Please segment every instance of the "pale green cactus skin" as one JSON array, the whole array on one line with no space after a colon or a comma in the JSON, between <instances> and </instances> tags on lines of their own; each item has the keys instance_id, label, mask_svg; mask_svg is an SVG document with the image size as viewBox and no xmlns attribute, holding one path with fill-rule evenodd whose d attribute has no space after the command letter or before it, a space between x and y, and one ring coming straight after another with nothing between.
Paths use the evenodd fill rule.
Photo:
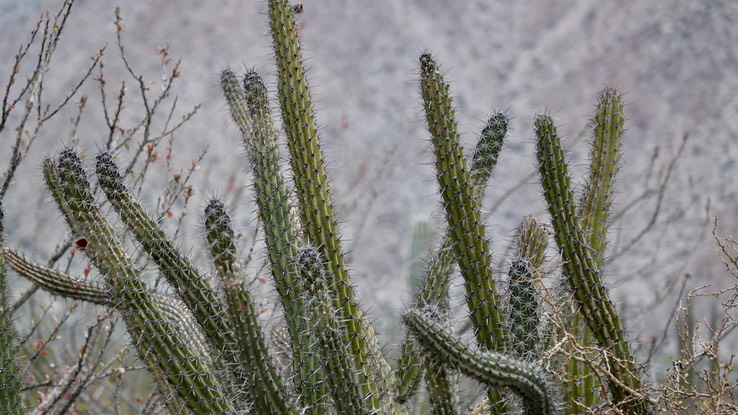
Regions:
<instances>
[{"instance_id":1,"label":"pale green cactus skin","mask_svg":"<svg viewBox=\"0 0 738 415\"><path fill-rule=\"evenodd\" d=\"M265 85L257 73L249 70L241 80L231 69L221 73L222 89L253 169L254 191L276 294L284 317L280 351L289 353L289 370L278 370L276 348L267 342L238 256L231 221L222 202L213 199L205 210L204 231L214 270L224 290L216 290L129 192L112 155L104 152L95 158L99 186L130 233L152 259L174 290L171 296L149 290L93 196L78 151L66 148L43 165L48 190L74 235L89 241L85 252L105 279L97 284L39 265L13 248L3 247L0 227L0 308L7 310L4 263L53 294L119 309L136 349L166 397L166 407L174 414L406 414L424 379L432 414L462 414L458 390L459 371L486 385L488 407L495 413L504 413L512 407L503 397L514 394L522 398L524 412L531 414L576 413L575 403L601 402L579 387L556 384L534 359L553 341L541 328L540 290L549 233L533 216L524 218L510 265L508 291L498 289L487 232L481 213L485 187L497 162L508 125L507 114L495 113L485 127L470 161L464 155L448 86L432 56L426 53L420 57L420 87L447 227L439 249L430 258L411 309L403 316L408 330L395 370L386 361L372 326L359 306L345 262L299 44L293 9L285 0L270 0L268 13L278 71L277 87L292 181L286 179ZM643 390L633 354L603 280L607 226L623 131L622 101L615 90L605 89L596 110L589 182L578 206L574 203L566 161L551 117L543 115L535 123L541 179L569 289L582 311L571 318L583 320L588 329L574 334L581 336L592 335L597 344L612 353L609 389L615 404L627 413L651 413L651 405L645 397L631 392ZM0 322L0 407L6 413L23 414L9 316L3 311ZM449 286L454 266L459 265L476 346L464 343L451 331Z\"/></svg>"}]
</instances>

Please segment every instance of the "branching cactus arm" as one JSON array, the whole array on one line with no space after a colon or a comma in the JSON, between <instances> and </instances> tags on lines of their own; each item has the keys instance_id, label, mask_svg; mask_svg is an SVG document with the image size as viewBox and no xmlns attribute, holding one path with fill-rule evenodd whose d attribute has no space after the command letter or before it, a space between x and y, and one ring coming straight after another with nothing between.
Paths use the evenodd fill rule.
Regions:
<instances>
[{"instance_id":1,"label":"branching cactus arm","mask_svg":"<svg viewBox=\"0 0 738 415\"><path fill-rule=\"evenodd\" d=\"M2 252L6 263L20 275L37 284L47 292L69 299L84 301L92 304L109 307L121 307L121 303L115 297L113 287L103 283L98 283L77 277L40 265L13 248L5 247ZM188 308L176 297L155 293L151 293L152 302L168 319L176 324L180 333L190 345L206 354L210 353L210 347L201 328L197 323Z\"/></svg>"},{"instance_id":2,"label":"branching cactus arm","mask_svg":"<svg viewBox=\"0 0 738 415\"><path fill-rule=\"evenodd\" d=\"M60 153L58 165L48 160L44 165L44 174L49 188L64 201L61 208L72 231L87 241L85 251L95 265L108 279L115 291L115 298L122 304L123 318L140 356L149 364L156 379L167 382L163 389L177 391L170 408L185 406L196 413L228 413L236 410L234 397L229 385L222 383L223 376L218 377L217 365L212 362L213 356L199 353L181 338L176 327L158 310L145 286L139 279L138 272L118 241L113 230L102 216L92 194L78 153L71 149L65 149Z\"/></svg>"}]
</instances>

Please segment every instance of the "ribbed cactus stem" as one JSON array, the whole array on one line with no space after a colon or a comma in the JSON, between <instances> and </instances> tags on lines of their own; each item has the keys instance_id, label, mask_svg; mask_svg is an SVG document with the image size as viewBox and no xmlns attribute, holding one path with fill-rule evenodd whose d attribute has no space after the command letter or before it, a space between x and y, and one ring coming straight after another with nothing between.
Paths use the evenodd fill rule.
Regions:
<instances>
[{"instance_id":1,"label":"ribbed cactus stem","mask_svg":"<svg viewBox=\"0 0 738 415\"><path fill-rule=\"evenodd\" d=\"M382 356L373 355L366 343L375 340L369 338L372 334L365 332L355 294L346 269L339 233L332 202L308 86L302 60L302 56L293 9L286 0L269 0L269 18L278 73L278 92L295 186L303 228L307 242L319 249L326 260L329 275L333 278L330 285L332 296L346 327L346 341L350 343L356 370L362 373L363 391L372 401L371 406L375 411L386 405L381 400L390 398L388 382L379 374L380 370L375 362L382 360Z\"/></svg>"},{"instance_id":2,"label":"ribbed cactus stem","mask_svg":"<svg viewBox=\"0 0 738 415\"><path fill-rule=\"evenodd\" d=\"M610 381L610 388L617 403L623 403L628 407L639 412L650 412L650 403L642 396L634 396L630 391L641 390L641 381L634 362L632 352L618 315L606 289L602 275L594 259L575 211L574 197L571 188L567 162L552 118L548 115L540 115L535 122L536 135L538 139L537 154L542 185L553 223L555 238L563 259L563 266L566 277L574 296L581 307L581 312L592 332L600 345L610 350L612 354L608 360L612 371L619 381Z\"/></svg>"},{"instance_id":3,"label":"ribbed cactus stem","mask_svg":"<svg viewBox=\"0 0 738 415\"><path fill-rule=\"evenodd\" d=\"M496 164L507 132L508 116L504 113L498 112L492 115L484 127L472 158L471 177L475 191L475 196L480 203L484 195L484 190ZM455 263L455 253L452 236L447 232L444 236L440 249L432 258L426 269L426 274L415 300L415 307L436 306L447 313L449 307L449 278ZM395 393L398 400L404 402L416 393L424 369L428 364L421 365L421 360L417 344L409 338L405 338L402 344L395 385ZM431 376L440 376L439 372Z\"/></svg>"},{"instance_id":4,"label":"ribbed cactus stem","mask_svg":"<svg viewBox=\"0 0 738 415\"><path fill-rule=\"evenodd\" d=\"M231 221L222 202L212 198L205 210L205 227L206 237L215 268L223 283L228 309L242 352L240 356L246 372L252 380L252 394L257 413L290 414L297 414L297 409L292 402L284 380L275 366L265 340L258 318L258 313L252 297L244 282L235 244Z\"/></svg>"},{"instance_id":5,"label":"ribbed cactus stem","mask_svg":"<svg viewBox=\"0 0 738 415\"><path fill-rule=\"evenodd\" d=\"M17 250L6 246L2 252L5 260L9 266L19 274L33 282L49 293L63 297L108 307L118 307L122 305L116 298L114 294L114 288L104 283L97 283L70 275L57 270L40 265ZM151 293L151 300L168 319L177 325L182 336L187 339L188 343L205 353L209 352L209 346L200 327L194 319L191 313L183 303L176 298L161 294Z\"/></svg>"},{"instance_id":6,"label":"ribbed cactus stem","mask_svg":"<svg viewBox=\"0 0 738 415\"><path fill-rule=\"evenodd\" d=\"M424 375L426 390L433 415L455 415L461 413L461 408L458 390L459 373L457 369L446 365L446 357L432 354L425 354L423 359Z\"/></svg>"},{"instance_id":7,"label":"ribbed cactus stem","mask_svg":"<svg viewBox=\"0 0 738 415\"><path fill-rule=\"evenodd\" d=\"M623 103L620 94L612 88L607 88L600 93L592 123L593 137L590 155L589 177L578 207L578 215L594 261L600 271L604 269L607 243L607 231L616 177L619 165L624 125ZM573 360L568 363L571 380L567 385L570 390L568 396L572 403L572 413L585 413L589 408L598 404L601 398L595 391L596 376L587 365ZM569 330L580 340L581 344L588 345L592 342L593 335L576 310L569 324Z\"/></svg>"},{"instance_id":8,"label":"ribbed cactus stem","mask_svg":"<svg viewBox=\"0 0 738 415\"><path fill-rule=\"evenodd\" d=\"M471 176L474 186L478 188L486 185L497 163L508 128L508 116L503 112L495 112L488 120L483 129L472 158L471 169ZM481 195L482 191L476 190Z\"/></svg>"},{"instance_id":9,"label":"ribbed cactus stem","mask_svg":"<svg viewBox=\"0 0 738 415\"><path fill-rule=\"evenodd\" d=\"M164 390L175 390L180 401L195 413L229 413L235 411L233 397L229 397L229 387L221 382L211 356L200 353L180 337L177 327L162 314L154 303L145 285L139 280L137 271L132 261L125 253L113 230L102 216L92 194L78 154L75 150L65 149L60 153L58 166L49 160L44 163L44 174L49 188L63 200L62 209L73 233L86 239L87 243L85 251L99 270L106 276L115 289L115 297L121 304L123 318L139 353L151 367L152 372L159 381L166 379Z\"/></svg>"},{"instance_id":10,"label":"ribbed cactus stem","mask_svg":"<svg viewBox=\"0 0 738 415\"><path fill-rule=\"evenodd\" d=\"M509 274L509 297L511 350L513 354L531 360L535 356L536 348L540 343L539 326L540 322L538 293L542 285L540 279L542 271L542 266L548 239L548 232L531 216L525 216L519 228L519 233L515 255L511 262Z\"/></svg>"},{"instance_id":11,"label":"ribbed cactus stem","mask_svg":"<svg viewBox=\"0 0 738 415\"><path fill-rule=\"evenodd\" d=\"M426 219L417 223L413 228L410 257L412 261L409 274L410 282L415 300L415 307L421 307L433 303L443 310L448 310L448 293L446 288L449 277L430 279L429 273L434 269L428 266L434 263L426 259L430 254L432 234L429 223ZM406 332L400 348L400 356L398 360L394 390L395 400L404 404L416 394L423 376L425 364L418 344ZM441 380L436 380L435 384L440 386ZM440 373L434 373L434 377L443 375ZM439 372L446 369L439 367Z\"/></svg>"},{"instance_id":12,"label":"ribbed cactus stem","mask_svg":"<svg viewBox=\"0 0 738 415\"><path fill-rule=\"evenodd\" d=\"M309 305L311 320L314 325L319 341L317 346L325 367L326 377L337 413L342 414L368 414L373 413L369 409L358 378L360 374L354 369L350 346L343 341L344 336L343 327L340 323L328 289L330 279L326 274L326 268L320 252L311 246L300 247L298 258L298 267L304 291L308 294L310 301Z\"/></svg>"},{"instance_id":13,"label":"ribbed cactus stem","mask_svg":"<svg viewBox=\"0 0 738 415\"><path fill-rule=\"evenodd\" d=\"M456 256L466 288L467 302L476 336L483 348L490 350L504 351L507 343L507 335L505 321L493 276L489 245L481 215L480 204L476 197L474 188L461 145L450 95L448 88L430 54L424 54L420 57L421 75L421 90L428 127L431 134L435 157L436 173Z\"/></svg>"},{"instance_id":14,"label":"ribbed cactus stem","mask_svg":"<svg viewBox=\"0 0 738 415\"><path fill-rule=\"evenodd\" d=\"M501 386L507 386L519 393L524 399L529 414L554 414L558 412L551 386L545 377L543 370L531 363L525 361L512 358L501 353L477 350L472 349L450 331L427 317L420 310L412 309L404 317L405 322L422 346L438 356L445 362L458 368L462 373L488 385Z\"/></svg>"},{"instance_id":15,"label":"ribbed cactus stem","mask_svg":"<svg viewBox=\"0 0 738 415\"><path fill-rule=\"evenodd\" d=\"M9 247L4 247L2 253L7 264L22 276L33 282L49 293L67 298L113 307L117 304L113 296L113 289L108 285L78 278L38 264L17 250Z\"/></svg>"},{"instance_id":16,"label":"ribbed cactus stem","mask_svg":"<svg viewBox=\"0 0 738 415\"><path fill-rule=\"evenodd\" d=\"M20 376L13 336L7 293L7 272L4 259L0 254L0 413L11 415L20 415L25 413L20 386ZM0 198L0 250L3 250L4 238L4 212Z\"/></svg>"},{"instance_id":17,"label":"ribbed cactus stem","mask_svg":"<svg viewBox=\"0 0 738 415\"><path fill-rule=\"evenodd\" d=\"M606 249L607 239L606 235L613 195L613 191L620 162L622 139L625 120L622 99L619 93L614 89L606 87L599 96L594 117L592 121L593 133L593 139L590 157L589 179L579 206L579 217L586 237L593 252L593 258L599 269L603 268Z\"/></svg>"},{"instance_id":18,"label":"ribbed cactus stem","mask_svg":"<svg viewBox=\"0 0 738 415\"><path fill-rule=\"evenodd\" d=\"M300 240L298 229L293 222L293 212L287 186L280 169L280 160L273 123L269 109L266 90L258 74L252 71L245 75L243 89L232 71L226 70L221 73L221 84L233 118L242 133L246 152L253 169L255 197L263 225L267 253L272 269L276 290L279 295L291 341L294 383L299 393L300 405L310 413L318 414L325 410L328 396L318 356L314 353L307 350L318 342L308 323L306 294L298 289L296 262L298 249L296 242Z\"/></svg>"}]
</instances>

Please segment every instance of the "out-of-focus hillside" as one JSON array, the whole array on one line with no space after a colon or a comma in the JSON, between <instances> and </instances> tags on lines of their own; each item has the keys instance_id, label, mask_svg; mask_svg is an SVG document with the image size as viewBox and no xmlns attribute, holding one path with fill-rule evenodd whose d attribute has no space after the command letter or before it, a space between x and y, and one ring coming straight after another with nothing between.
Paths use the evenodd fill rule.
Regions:
<instances>
[{"instance_id":1,"label":"out-of-focus hillside","mask_svg":"<svg viewBox=\"0 0 738 415\"><path fill-rule=\"evenodd\" d=\"M620 2L523 0L518 2L459 1L306 1L300 18L303 40L337 202L344 208L345 239L352 244L352 266L361 292L372 293L366 305L399 307L408 300L405 277L408 239L413 218L432 216L442 223L417 91L417 56L430 49L447 70L465 139L471 146L487 115L497 108L507 108L515 120L489 191L488 209L509 189L534 170L532 116L545 109L555 114L570 143L586 125L598 91L606 84L624 91L629 121L616 211L644 190L645 170L658 146L657 168L665 166L686 133L690 136L686 150L673 173L657 220L658 224L677 218L667 226L658 226L633 250L627 260L614 263L609 272L613 282L627 277L627 284L617 284L614 298L633 307L651 300L669 278L677 278L683 267L702 282L727 283L705 221L718 214L723 233L738 230L738 218L735 214L738 135L738 5L733 1L628 1ZM230 122L218 83L221 68L255 67L275 85L263 2L224 0L218 2L153 0L119 3L126 26L124 37L128 58L138 70L154 81L160 76L155 47L169 45L173 57L182 59L182 79L176 91L182 111L202 102L199 114L179 134L178 162L184 165L207 145L210 149L195 180L200 197L190 216L188 247L198 247L196 220L208 194L224 194L229 177L244 170L237 130ZM41 195L40 158L71 139L70 114L45 131L11 189L7 202L9 239L26 249L35 245L42 256L64 235L61 220ZM125 80L131 89L135 83L124 73L116 46L112 1L77 0L56 61L45 83L47 97L62 96L88 63L90 56L107 43L105 69L109 82ZM44 8L57 9L57 1L5 1L0 6L0 74L5 81L15 52ZM500 262L520 218L527 213L544 214L536 178L501 205L490 221L490 233ZM101 134L99 95L92 86L88 89L90 110L79 133L84 147L93 151ZM633 237L650 218L654 202L642 205L614 229L621 242ZM570 156L581 174L586 158L586 144L580 141ZM253 206L240 206L241 227L251 226ZM6 163L8 140L3 139L0 163ZM374 188L365 186L380 172ZM653 327L632 327L637 334ZM390 152L386 169L381 160Z\"/></svg>"}]
</instances>

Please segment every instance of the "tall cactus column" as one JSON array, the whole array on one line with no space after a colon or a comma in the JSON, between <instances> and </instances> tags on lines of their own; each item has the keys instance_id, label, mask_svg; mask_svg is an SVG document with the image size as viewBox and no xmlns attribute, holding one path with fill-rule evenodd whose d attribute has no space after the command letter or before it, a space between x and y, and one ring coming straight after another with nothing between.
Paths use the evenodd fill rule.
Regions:
<instances>
[{"instance_id":1,"label":"tall cactus column","mask_svg":"<svg viewBox=\"0 0 738 415\"><path fill-rule=\"evenodd\" d=\"M323 375L317 355L308 351L317 344L317 340L309 323L306 294L299 289L297 268L298 248L296 244L301 238L297 228L292 221L291 206L288 187L280 169L280 160L274 127L266 98L267 94L264 84L255 72L249 72L244 79L244 89L240 85L233 71L226 70L221 75L221 84L233 118L242 133L247 155L253 167L255 197L263 224L267 253L271 266L276 290L279 295L288 329L293 357L294 384L300 396L300 405L305 408L308 414L317 414L325 411L327 395L324 385Z\"/></svg>"},{"instance_id":2,"label":"tall cactus column","mask_svg":"<svg viewBox=\"0 0 738 415\"><path fill-rule=\"evenodd\" d=\"M369 345L375 341L374 334L368 331L369 326L364 324L346 268L323 160L322 152L304 69L293 9L285 0L269 0L269 18L278 72L278 91L297 196L304 233L308 243L317 248L326 260L326 272L332 279L329 284L336 307L347 327L345 332L346 340L350 343L354 361L354 367L359 373L365 398L372 410L387 409L391 402L389 387L382 370L386 363Z\"/></svg>"},{"instance_id":3,"label":"tall cactus column","mask_svg":"<svg viewBox=\"0 0 738 415\"><path fill-rule=\"evenodd\" d=\"M429 131L432 139L437 179L444 205L450 238L466 289L466 299L476 339L482 348L490 351L505 352L508 344L508 332L505 315L494 280L489 244L481 215L480 202L476 196L476 190L461 145L448 85L444 80L430 54L426 53L420 57L421 77L421 92ZM487 396L496 407L495 413L503 413L505 405L497 388L490 388Z\"/></svg>"},{"instance_id":4,"label":"tall cactus column","mask_svg":"<svg viewBox=\"0 0 738 415\"><path fill-rule=\"evenodd\" d=\"M477 340L485 349L503 352L506 348L508 335L503 311L494 281L489 244L481 215L480 205L475 195L475 191L460 142L448 88L430 54L423 54L420 59L421 69L421 89L429 131L431 133L435 156L436 172L453 246L465 284L467 295L467 302L471 315L471 319Z\"/></svg>"},{"instance_id":5,"label":"tall cactus column","mask_svg":"<svg viewBox=\"0 0 738 415\"><path fill-rule=\"evenodd\" d=\"M441 315L446 315L450 312L449 297L449 285L450 275L456 262L452 236L447 231L443 238L440 249L427 266L422 285L415 300L415 307L420 308L428 306L437 307ZM483 199L485 187L497 162L507 132L508 118L504 112L497 112L491 116L483 129L472 159L471 168L471 177L475 192L475 196L479 201ZM401 354L398 365L395 387L396 399L401 402L407 401L417 391L423 372L430 368L434 373L426 375L426 383L433 383L437 386L441 382L440 377L454 378L451 373L442 374L443 368L428 362L421 364L420 346L413 339L406 335L401 347Z\"/></svg>"},{"instance_id":6,"label":"tall cactus column","mask_svg":"<svg viewBox=\"0 0 738 415\"><path fill-rule=\"evenodd\" d=\"M591 254L583 229L576 214L574 198L571 188L567 162L552 118L548 115L540 115L535 123L536 134L538 139L537 154L542 185L553 223L556 242L562 255L564 272L575 297L581 308L581 312L592 332L600 345L610 351L607 361L615 378L610 380L610 389L617 404L621 404L631 413L650 413L651 405L646 398L640 394L642 386L631 349L617 313L605 286L602 274Z\"/></svg>"}]
</instances>

